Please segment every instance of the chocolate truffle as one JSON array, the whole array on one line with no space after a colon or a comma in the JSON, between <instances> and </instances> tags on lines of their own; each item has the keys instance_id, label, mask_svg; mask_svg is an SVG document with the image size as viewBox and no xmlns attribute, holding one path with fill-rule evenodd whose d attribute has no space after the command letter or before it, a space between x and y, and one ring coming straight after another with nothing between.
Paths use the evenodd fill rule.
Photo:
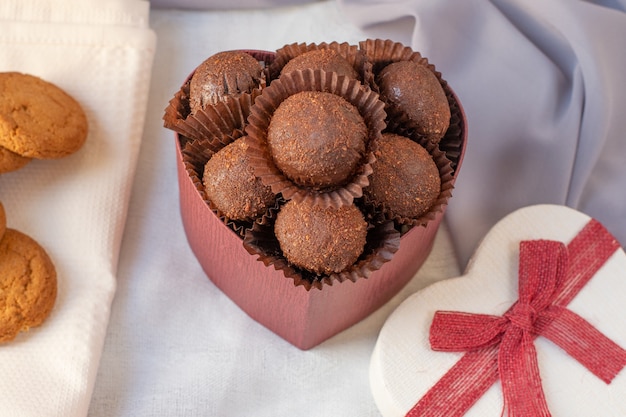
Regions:
<instances>
[{"instance_id":1,"label":"chocolate truffle","mask_svg":"<svg viewBox=\"0 0 626 417\"><path fill-rule=\"evenodd\" d=\"M292 71L308 69L320 69L327 72L335 72L341 75L356 79L358 77L358 73L348 61L334 49L320 49L309 51L295 57L288 61L281 71L281 75Z\"/></svg>"},{"instance_id":2,"label":"chocolate truffle","mask_svg":"<svg viewBox=\"0 0 626 417\"><path fill-rule=\"evenodd\" d=\"M363 251L366 242L367 224L361 211L355 205L346 205L339 208L330 207L326 208L311 203L307 200L300 202L291 199L281 209L277 215L274 230L281 249L288 262L300 268L319 274L327 274L338 273L355 263Z\"/></svg>"},{"instance_id":3,"label":"chocolate truffle","mask_svg":"<svg viewBox=\"0 0 626 417\"><path fill-rule=\"evenodd\" d=\"M274 205L275 197L270 188L262 184L261 180L254 175L246 152L248 145L245 136L221 149L210 158L204 167L203 182L209 200L228 218L234 220L251 220L265 213L268 208Z\"/></svg>"},{"instance_id":4,"label":"chocolate truffle","mask_svg":"<svg viewBox=\"0 0 626 417\"><path fill-rule=\"evenodd\" d=\"M249 54L242 51L224 51L213 55L208 58L197 67L191 79L189 96L191 112L195 113L209 105L214 105L228 97L237 97L244 93L248 93L260 86L263 79L263 69L260 63Z\"/></svg>"},{"instance_id":5,"label":"chocolate truffle","mask_svg":"<svg viewBox=\"0 0 626 417\"><path fill-rule=\"evenodd\" d=\"M267 133L267 143L275 165L289 179L299 185L310 187L319 190L333 186L343 185L352 177L366 152L368 137L368 130L364 120L356 107L342 97L328 92L310 91L303 91L288 97L278 106L270 120Z\"/></svg>"},{"instance_id":6,"label":"chocolate truffle","mask_svg":"<svg viewBox=\"0 0 626 417\"><path fill-rule=\"evenodd\" d=\"M426 213L434 203L440 194L441 183L438 168L432 157L426 149L416 142L406 137L390 133L385 133L375 142L376 150L376 162L372 164L373 172L369 178L371 184L363 190L366 198L387 208L392 215L415 219Z\"/></svg>"},{"instance_id":7,"label":"chocolate truffle","mask_svg":"<svg viewBox=\"0 0 626 417\"><path fill-rule=\"evenodd\" d=\"M380 89L380 93L383 98L392 109L400 112L410 120L413 128L421 135L434 142L438 142L442 138L449 126L451 114L446 95L439 81L435 75L428 67L412 61L398 61L385 66L376 77L376 81Z\"/></svg>"}]
</instances>

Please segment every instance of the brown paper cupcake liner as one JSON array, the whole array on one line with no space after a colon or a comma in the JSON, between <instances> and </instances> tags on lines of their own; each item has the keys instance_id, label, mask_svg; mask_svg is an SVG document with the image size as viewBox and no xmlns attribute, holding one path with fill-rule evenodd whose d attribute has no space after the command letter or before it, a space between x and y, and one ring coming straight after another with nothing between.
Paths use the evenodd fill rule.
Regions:
<instances>
[{"instance_id":1,"label":"brown paper cupcake liner","mask_svg":"<svg viewBox=\"0 0 626 417\"><path fill-rule=\"evenodd\" d=\"M409 60L423 64L434 70L434 66L430 65L427 59L418 52L413 50L412 48L401 43L390 40L376 39L368 39L358 43L360 49L372 63L374 73L378 72L385 66L393 62Z\"/></svg>"},{"instance_id":2,"label":"brown paper cupcake liner","mask_svg":"<svg viewBox=\"0 0 626 417\"><path fill-rule=\"evenodd\" d=\"M164 110L163 121L165 127L175 132L188 138L192 138L195 134L195 130L187 127L185 123L184 124L185 119L190 112L189 103L189 81L188 79L174 95Z\"/></svg>"},{"instance_id":3,"label":"brown paper cupcake liner","mask_svg":"<svg viewBox=\"0 0 626 417\"><path fill-rule=\"evenodd\" d=\"M350 63L357 73L360 81L364 84L369 86L373 80L372 63L359 48L358 45L351 45L346 42L341 43L337 42L333 42L327 43L323 42L318 44L314 43L304 44L306 43L295 43L286 45L276 51L276 56L269 68L268 73L270 81L279 78L281 72L284 66L292 59L307 52L323 49L333 49Z\"/></svg>"},{"instance_id":4,"label":"brown paper cupcake liner","mask_svg":"<svg viewBox=\"0 0 626 417\"><path fill-rule=\"evenodd\" d=\"M450 160L455 172L463 152L464 141L463 134L467 128L463 124L464 116L463 111L456 96L450 87L447 81L442 78L442 74L424 57L420 53L401 43L390 40L374 39L368 39L359 43L360 48L372 63L374 75L387 65L394 62L403 61L414 61L429 68L438 79L446 95L451 112L451 118L449 128L439 142L439 146ZM385 110L387 114L387 130L410 137L418 135L410 120L401 112L386 104ZM378 86L374 80L372 88L378 92Z\"/></svg>"},{"instance_id":5,"label":"brown paper cupcake liner","mask_svg":"<svg viewBox=\"0 0 626 417\"><path fill-rule=\"evenodd\" d=\"M220 141L226 136L238 137L243 136L247 118L255 99L261 92L260 88L250 93L245 93L235 98L228 98L214 105L209 106L192 114L189 108L189 81L175 94L167 107L163 118L165 127L193 140L207 140L213 143L215 147L220 147Z\"/></svg>"},{"instance_id":6,"label":"brown paper cupcake liner","mask_svg":"<svg viewBox=\"0 0 626 417\"><path fill-rule=\"evenodd\" d=\"M365 194L363 197L363 202L371 222L382 222L393 221L403 234L411 228L417 226L425 226L431 221L435 219L439 213L443 211L452 195L455 177L451 162L447 157L444 151L440 150L438 146L417 136L406 136L418 143L426 149L432 157L438 169L441 182L440 192L437 198L426 213L417 218L411 218L398 215L393 212L388 206L381 202L373 201ZM396 134L404 135L403 133L395 131Z\"/></svg>"},{"instance_id":7,"label":"brown paper cupcake liner","mask_svg":"<svg viewBox=\"0 0 626 417\"><path fill-rule=\"evenodd\" d=\"M361 197L363 188L369 184L368 177L372 173L371 166L375 159L371 145L360 166L348 183L329 189L317 190L299 185L289 179L275 166L267 145L267 131L274 112L287 97L302 91L325 91L341 96L356 107L365 120L368 130L369 142L380 135L385 126L385 118L384 105L376 93L356 80L330 72L318 70L304 70L291 72L272 82L256 100L249 117L246 133L250 139L249 156L254 171L264 184L271 187L274 193L281 194L287 200L292 199L301 200L310 199L314 203L325 207L332 206L336 208L353 202L354 198Z\"/></svg>"},{"instance_id":8,"label":"brown paper cupcake liner","mask_svg":"<svg viewBox=\"0 0 626 417\"><path fill-rule=\"evenodd\" d=\"M211 147L209 141L198 140L187 142L182 148L181 152L184 166L195 187L202 199L219 219L228 227L236 233L239 237L243 238L246 231L252 228L254 224L264 225L269 222L269 218L278 210L282 201L278 197L274 206L269 208L264 214L253 221L234 220L229 218L214 205L208 197L202 180L204 171L204 167L207 162L219 149L215 150ZM231 137L230 140L224 140L230 143L237 139Z\"/></svg>"},{"instance_id":9,"label":"brown paper cupcake liner","mask_svg":"<svg viewBox=\"0 0 626 417\"><path fill-rule=\"evenodd\" d=\"M273 220L263 225L256 224L246 232L243 245L250 254L258 256L257 260L263 262L266 267L272 266L278 271L282 271L286 278L293 279L294 286L303 286L307 291L314 288L321 290L324 286L349 280L354 282L360 279L368 278L373 272L381 268L386 262L390 261L399 248L400 244L400 234L394 227L392 221L373 226L368 231L366 243L363 253L355 263L340 273L328 275L319 275L291 265L283 255L273 230Z\"/></svg>"},{"instance_id":10,"label":"brown paper cupcake liner","mask_svg":"<svg viewBox=\"0 0 626 417\"><path fill-rule=\"evenodd\" d=\"M467 129L464 112L455 94L446 82L444 88L451 111L451 118L449 127L442 139L439 142L438 146L446 155L451 162L454 171L453 175L458 177L458 168L461 163L461 160L464 154L464 148L466 144L466 140Z\"/></svg>"}]
</instances>

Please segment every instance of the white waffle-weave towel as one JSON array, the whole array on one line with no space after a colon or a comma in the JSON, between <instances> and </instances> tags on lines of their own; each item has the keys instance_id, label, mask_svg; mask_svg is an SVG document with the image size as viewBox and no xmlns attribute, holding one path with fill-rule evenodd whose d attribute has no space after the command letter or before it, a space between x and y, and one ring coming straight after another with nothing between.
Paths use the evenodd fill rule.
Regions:
<instances>
[{"instance_id":1,"label":"white waffle-weave towel","mask_svg":"<svg viewBox=\"0 0 626 417\"><path fill-rule=\"evenodd\" d=\"M89 124L88 138L83 148L71 156L56 160L34 160L20 170L0 176L0 199L6 210L8 227L27 233L44 247L56 266L58 278L58 296L52 313L42 326L21 334L13 341L0 346L0 417L73 417L86 415L97 372L116 283L117 262L143 129L156 36L149 28L149 2L139 0L63 0L3 0L0 4L0 71L18 71L40 77L59 86L75 98L85 110Z\"/></svg>"}]
</instances>

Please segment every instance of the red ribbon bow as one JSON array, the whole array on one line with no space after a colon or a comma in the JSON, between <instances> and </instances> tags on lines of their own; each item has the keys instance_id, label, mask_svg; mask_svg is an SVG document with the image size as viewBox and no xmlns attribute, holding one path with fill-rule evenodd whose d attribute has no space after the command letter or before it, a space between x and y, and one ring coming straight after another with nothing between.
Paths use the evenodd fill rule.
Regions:
<instances>
[{"instance_id":1,"label":"red ribbon bow","mask_svg":"<svg viewBox=\"0 0 626 417\"><path fill-rule=\"evenodd\" d=\"M546 337L559 346L607 384L626 366L626 351L605 336L579 315L565 308L613 253L619 248L619 244L598 221L591 220L567 247L559 242L544 240L524 241L520 243L519 298L503 316L441 311L436 312L430 330L430 342L433 350L466 352L462 358L442 377L408 413L407 417L449 417L462 416L500 377L504 400L504 408L510 417L541 417L550 415L543 392L533 339L539 336Z\"/></svg>"}]
</instances>

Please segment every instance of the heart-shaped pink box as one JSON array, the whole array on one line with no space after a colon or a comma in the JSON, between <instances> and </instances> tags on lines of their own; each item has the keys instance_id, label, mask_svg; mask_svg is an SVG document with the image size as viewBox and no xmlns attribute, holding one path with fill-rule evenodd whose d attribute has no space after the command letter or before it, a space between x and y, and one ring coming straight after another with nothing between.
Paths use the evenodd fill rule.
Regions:
<instances>
[{"instance_id":1,"label":"heart-shaped pink box","mask_svg":"<svg viewBox=\"0 0 626 417\"><path fill-rule=\"evenodd\" d=\"M423 263L431 251L436 234L445 211L445 207L425 226L414 227L401 237L399 248L391 260L367 277L353 281L334 282L330 285L307 289L303 285L295 286L293 279L286 277L283 272L261 262L244 248L241 238L224 224L209 207L198 192L184 165L180 136L175 134L181 214L185 231L191 248L209 279L234 302L253 319L298 348L305 350L317 345L363 319L380 307L406 285ZM461 128L460 141L449 153L455 167L454 178L458 175L466 147L467 133L465 115L456 96L451 92L452 97L457 102Z\"/></svg>"}]
</instances>

